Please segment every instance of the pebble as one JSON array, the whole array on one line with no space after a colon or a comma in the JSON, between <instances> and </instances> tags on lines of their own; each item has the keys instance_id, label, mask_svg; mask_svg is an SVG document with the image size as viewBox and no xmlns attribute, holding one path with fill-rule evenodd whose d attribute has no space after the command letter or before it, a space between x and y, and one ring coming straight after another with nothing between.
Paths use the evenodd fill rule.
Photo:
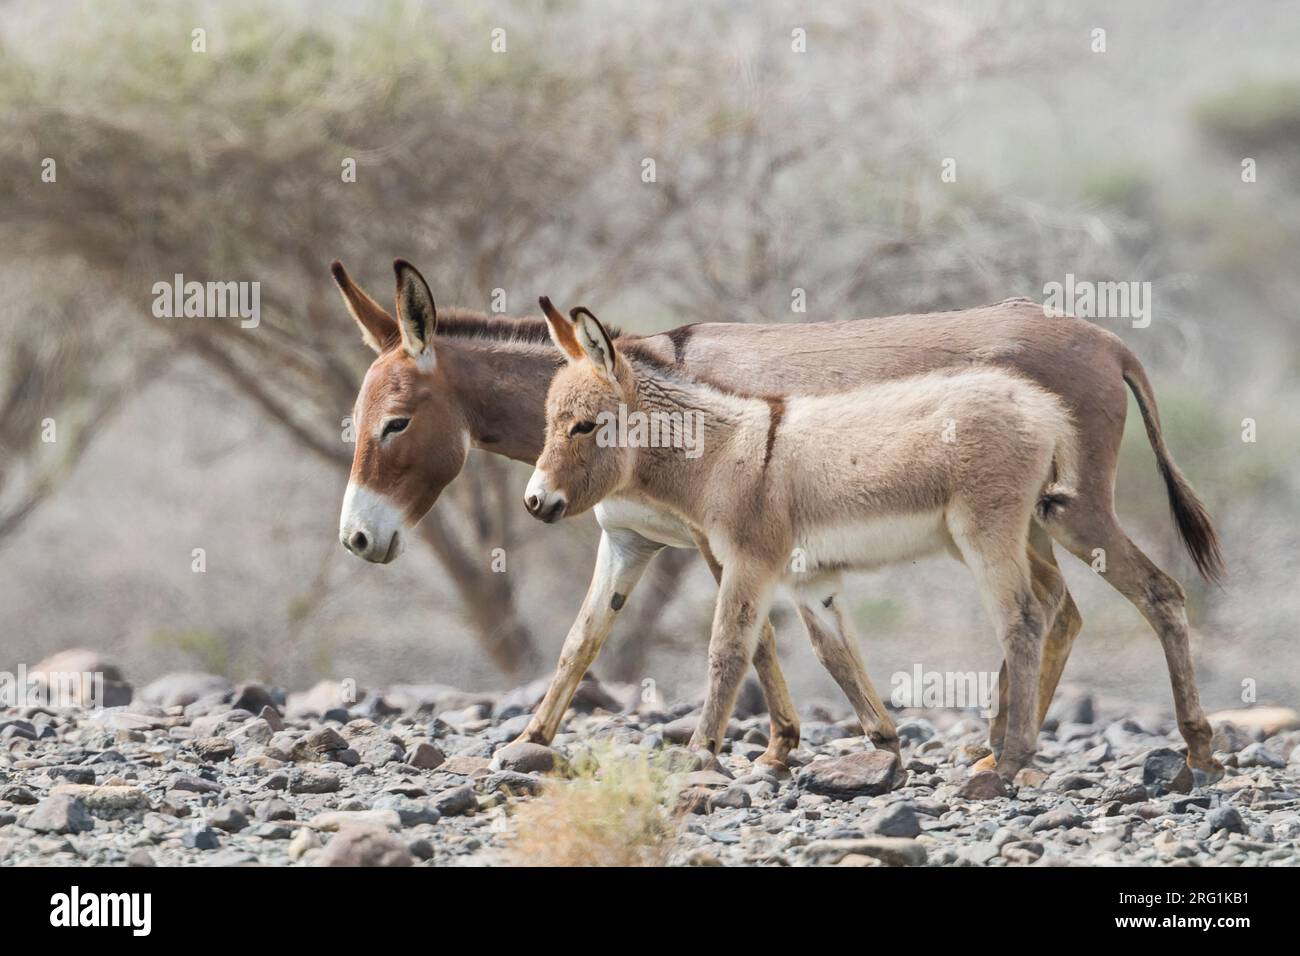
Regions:
<instances>
[{"instance_id":1,"label":"pebble","mask_svg":"<svg viewBox=\"0 0 1300 956\"><path fill-rule=\"evenodd\" d=\"M297 770L289 778L288 784L290 792L296 794L320 794L337 792L340 787L340 781L338 775L331 771L314 769Z\"/></svg>"},{"instance_id":2,"label":"pebble","mask_svg":"<svg viewBox=\"0 0 1300 956\"><path fill-rule=\"evenodd\" d=\"M971 775L957 791L957 795L967 800L978 801L992 800L1006 796L1007 791L1006 784L998 773L992 770L986 770Z\"/></svg>"},{"instance_id":3,"label":"pebble","mask_svg":"<svg viewBox=\"0 0 1300 956\"><path fill-rule=\"evenodd\" d=\"M889 805L872 815L867 821L864 828L867 832L882 836L904 838L913 838L921 834L921 826L916 813L912 806L905 802L898 802Z\"/></svg>"},{"instance_id":4,"label":"pebble","mask_svg":"<svg viewBox=\"0 0 1300 956\"><path fill-rule=\"evenodd\" d=\"M394 830L402 829L402 822L400 816L396 810L338 810L325 812L315 815L309 822L310 826L323 831L336 831L348 827L373 827Z\"/></svg>"},{"instance_id":5,"label":"pebble","mask_svg":"<svg viewBox=\"0 0 1300 956\"><path fill-rule=\"evenodd\" d=\"M426 741L422 741L416 745L408 756L407 761L410 765L419 769L436 769L446 761L446 755L437 746Z\"/></svg>"},{"instance_id":6,"label":"pebble","mask_svg":"<svg viewBox=\"0 0 1300 956\"><path fill-rule=\"evenodd\" d=\"M524 774L531 773L549 773L559 765L558 755L552 748L539 744L527 742L517 742L506 745L495 752L490 763L490 768L497 771L506 770Z\"/></svg>"},{"instance_id":7,"label":"pebble","mask_svg":"<svg viewBox=\"0 0 1300 956\"><path fill-rule=\"evenodd\" d=\"M1193 779L1191 768L1187 765L1185 756L1165 747L1151 751L1147 754L1142 764L1143 784L1155 789L1157 793L1170 791L1187 794L1192 789Z\"/></svg>"},{"instance_id":8,"label":"pebble","mask_svg":"<svg viewBox=\"0 0 1300 956\"><path fill-rule=\"evenodd\" d=\"M861 796L875 796L890 792L899 776L900 769L897 757L888 751L868 750L828 759L815 761L804 767L798 776L799 785L810 792L845 799Z\"/></svg>"},{"instance_id":9,"label":"pebble","mask_svg":"<svg viewBox=\"0 0 1300 956\"><path fill-rule=\"evenodd\" d=\"M94 821L81 798L64 793L53 795L38 803L22 822L26 828L40 833L55 834L80 833L94 829Z\"/></svg>"},{"instance_id":10,"label":"pebble","mask_svg":"<svg viewBox=\"0 0 1300 956\"><path fill-rule=\"evenodd\" d=\"M699 709L662 700L637 709L638 687L591 690L625 703L570 713L552 746L511 744L528 724L537 688L504 707L502 697L392 688L282 711L283 693L271 688L206 680L163 684L173 703L140 703L87 714L71 708L55 713L0 710L0 782L0 853L6 865L447 865L500 863L523 812L535 801L563 791L570 775L601 773L611 753L650 758L686 812L667 858L672 865L1003 866L1064 865L1300 865L1300 732L1285 714L1261 723L1216 722L1216 747L1229 767L1222 781L1194 789L1171 721L1064 705L1049 723L1036 761L1008 789L994 773L973 773L970 764L988 752L984 722L939 711L909 711L898 719L906 776L891 755L873 749L844 711L805 712L803 741L781 773L752 761L765 747L769 728L765 716L734 718L721 754L706 761L671 740L689 741Z\"/></svg>"},{"instance_id":11,"label":"pebble","mask_svg":"<svg viewBox=\"0 0 1300 956\"><path fill-rule=\"evenodd\" d=\"M406 843L388 832L367 827L349 827L339 831L326 845L315 860L316 866L329 867L404 867L413 865L415 860Z\"/></svg>"}]
</instances>

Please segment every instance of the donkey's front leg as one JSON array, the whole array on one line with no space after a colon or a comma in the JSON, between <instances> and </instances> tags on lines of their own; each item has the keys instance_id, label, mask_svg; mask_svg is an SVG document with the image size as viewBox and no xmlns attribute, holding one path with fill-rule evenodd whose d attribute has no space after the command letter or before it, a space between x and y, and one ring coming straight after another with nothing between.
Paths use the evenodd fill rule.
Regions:
<instances>
[{"instance_id":1,"label":"donkey's front leg","mask_svg":"<svg viewBox=\"0 0 1300 956\"><path fill-rule=\"evenodd\" d=\"M775 632L769 617L764 619L752 661L768 707L770 730L769 744L765 752L754 762L774 768L785 768L787 755L799 744L800 734L799 718L778 661ZM719 586L722 582L722 568L703 534L693 533L696 545Z\"/></svg>"},{"instance_id":2,"label":"donkey's front leg","mask_svg":"<svg viewBox=\"0 0 1300 956\"><path fill-rule=\"evenodd\" d=\"M762 625L766 621L775 579L739 559L724 567L709 647L709 679L702 715L691 741L691 748L715 754L719 751L743 675L753 658Z\"/></svg>"},{"instance_id":3,"label":"donkey's front leg","mask_svg":"<svg viewBox=\"0 0 1300 956\"><path fill-rule=\"evenodd\" d=\"M602 530L593 577L579 614L565 639L556 672L541 703L524 731L516 740L550 744L582 678L597 656L612 628L615 618L651 560L664 546L629 530Z\"/></svg>"}]
</instances>

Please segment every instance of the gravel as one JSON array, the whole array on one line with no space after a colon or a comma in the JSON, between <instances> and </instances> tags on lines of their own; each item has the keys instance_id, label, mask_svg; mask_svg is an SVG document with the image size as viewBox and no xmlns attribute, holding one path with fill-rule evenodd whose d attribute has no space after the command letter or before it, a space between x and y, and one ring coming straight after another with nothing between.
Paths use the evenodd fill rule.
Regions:
<instances>
[{"instance_id":1,"label":"gravel","mask_svg":"<svg viewBox=\"0 0 1300 956\"><path fill-rule=\"evenodd\" d=\"M553 746L514 742L539 691L534 683L497 697L415 684L368 695L324 683L300 695L200 674L176 674L155 681L137 702L104 710L11 708L0 713L0 865L323 865L432 866L498 864L519 806L561 785L566 774L608 751L657 755L674 770L679 829L668 861L676 865L1005 866L1044 865L1300 866L1300 718L1282 708L1238 711L1213 723L1227 774L1211 784L1188 772L1173 721L1065 693L1040 740L1038 759L1010 785L970 766L987 752L985 724L960 713L914 710L898 715L903 760L871 748L850 718L821 707L809 712L787 773L757 764L769 731L764 715L734 719L719 760L706 762L682 748L698 717L698 702L639 704L638 689L586 681L582 706L569 713Z\"/></svg>"}]
</instances>

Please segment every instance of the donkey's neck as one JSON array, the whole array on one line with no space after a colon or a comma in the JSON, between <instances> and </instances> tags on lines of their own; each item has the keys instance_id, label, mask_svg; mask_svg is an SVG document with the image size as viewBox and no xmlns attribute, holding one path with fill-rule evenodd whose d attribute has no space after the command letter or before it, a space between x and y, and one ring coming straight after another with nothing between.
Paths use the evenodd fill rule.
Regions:
<instances>
[{"instance_id":1,"label":"donkey's neck","mask_svg":"<svg viewBox=\"0 0 1300 956\"><path fill-rule=\"evenodd\" d=\"M733 481L739 477L735 471L753 467L756 473L766 462L737 460L737 450L755 444L761 451L772 420L773 408L770 400L734 394L710 384L642 367L637 370L636 407L643 414L670 416L664 420L680 426L693 439L694 447L665 443L636 448L633 480L638 489L700 523L704 517L695 512L716 468L728 457L727 471Z\"/></svg>"},{"instance_id":2,"label":"donkey's neck","mask_svg":"<svg viewBox=\"0 0 1300 956\"><path fill-rule=\"evenodd\" d=\"M468 424L473 446L516 460L531 463L539 457L544 446L546 400L549 384L560 361L560 353L552 345L526 342L447 338L438 340L439 359Z\"/></svg>"}]
</instances>

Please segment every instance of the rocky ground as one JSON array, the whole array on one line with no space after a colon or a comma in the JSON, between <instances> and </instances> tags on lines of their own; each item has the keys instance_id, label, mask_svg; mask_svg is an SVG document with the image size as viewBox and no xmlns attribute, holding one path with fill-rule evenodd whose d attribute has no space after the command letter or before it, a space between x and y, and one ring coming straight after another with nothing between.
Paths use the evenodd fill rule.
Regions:
<instances>
[{"instance_id":1,"label":"rocky ground","mask_svg":"<svg viewBox=\"0 0 1300 956\"><path fill-rule=\"evenodd\" d=\"M985 722L946 712L900 714L904 773L889 754L873 751L853 722L816 709L806 715L790 773L777 774L753 763L766 744L767 722L751 692L742 703L718 768L704 770L685 748L696 706L641 702L637 689L585 682L554 748L507 744L522 730L545 685L536 683L504 695L476 695L441 687L400 687L362 695L359 703L345 704L350 689L326 683L299 695L198 674L177 674L145 687L129 704L97 710L31 707L0 710L0 865L475 865L505 862L517 809L547 788L562 787L565 768L597 746L602 757L663 752L674 769L672 798L681 826L667 859L689 865L1297 865L1300 855L1300 714L1284 708L1255 708L1216 717L1216 746L1228 771L1221 781L1196 789L1170 722L1099 713L1089 696L1062 697L1041 739L1038 763L1005 791L992 774L972 774L970 766L985 754Z\"/></svg>"}]
</instances>

